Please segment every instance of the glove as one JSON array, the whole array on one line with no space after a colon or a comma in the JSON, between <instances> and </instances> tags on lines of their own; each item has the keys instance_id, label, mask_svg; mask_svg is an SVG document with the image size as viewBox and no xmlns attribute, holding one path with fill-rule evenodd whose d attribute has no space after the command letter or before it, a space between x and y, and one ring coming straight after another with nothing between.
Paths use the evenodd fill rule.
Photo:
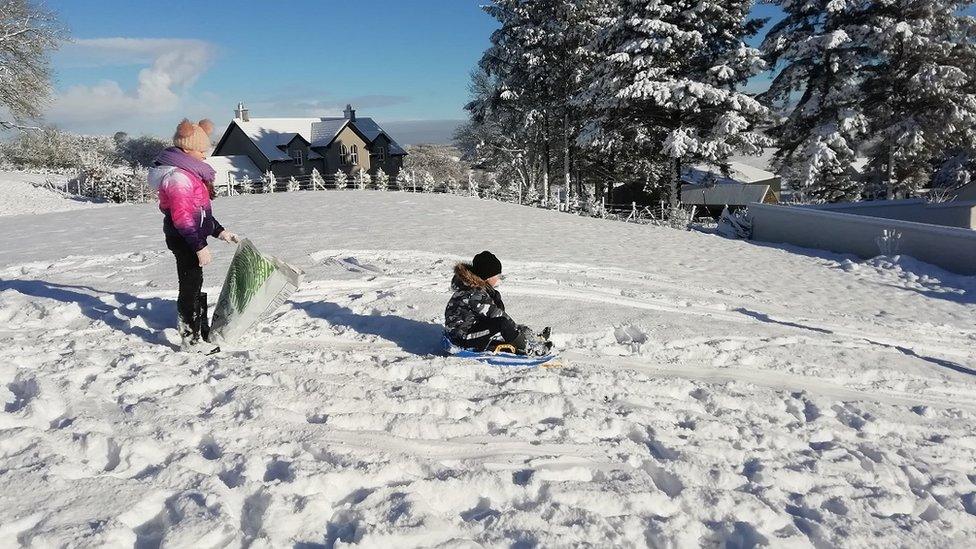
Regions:
<instances>
[{"instance_id":1,"label":"glove","mask_svg":"<svg viewBox=\"0 0 976 549\"><path fill-rule=\"evenodd\" d=\"M200 250L196 252L199 261L199 265L202 267L207 265L212 262L212 256L210 251L208 247L205 247Z\"/></svg>"},{"instance_id":2,"label":"glove","mask_svg":"<svg viewBox=\"0 0 976 549\"><path fill-rule=\"evenodd\" d=\"M239 239L238 235L227 230L223 230L218 236L218 239L222 240L229 243L238 243Z\"/></svg>"}]
</instances>

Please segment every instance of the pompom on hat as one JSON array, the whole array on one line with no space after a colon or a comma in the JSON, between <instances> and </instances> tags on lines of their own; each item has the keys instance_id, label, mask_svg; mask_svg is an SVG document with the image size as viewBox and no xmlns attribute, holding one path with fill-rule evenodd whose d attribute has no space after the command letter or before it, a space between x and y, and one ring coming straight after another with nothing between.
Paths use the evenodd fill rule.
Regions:
<instances>
[{"instance_id":1,"label":"pompom on hat","mask_svg":"<svg viewBox=\"0 0 976 549\"><path fill-rule=\"evenodd\" d=\"M185 151L197 151L206 153L210 150L211 146L210 136L214 128L213 123L208 119L202 119L198 123L194 123L187 119L183 119L177 127L173 137L173 145Z\"/></svg>"}]
</instances>

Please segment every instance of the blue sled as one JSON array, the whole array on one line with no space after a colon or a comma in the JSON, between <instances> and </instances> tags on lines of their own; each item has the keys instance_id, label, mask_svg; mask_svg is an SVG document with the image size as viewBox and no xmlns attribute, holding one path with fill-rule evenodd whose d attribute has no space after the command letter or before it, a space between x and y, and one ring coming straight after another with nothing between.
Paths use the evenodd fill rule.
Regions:
<instances>
[{"instance_id":1,"label":"blue sled","mask_svg":"<svg viewBox=\"0 0 976 549\"><path fill-rule=\"evenodd\" d=\"M529 356L503 352L496 353L490 352L480 352L462 348L452 343L448 337L444 336L442 340L442 348L447 354L461 358L476 360L483 363L496 366L507 367L538 367L555 359L557 356L552 354L543 356Z\"/></svg>"}]
</instances>

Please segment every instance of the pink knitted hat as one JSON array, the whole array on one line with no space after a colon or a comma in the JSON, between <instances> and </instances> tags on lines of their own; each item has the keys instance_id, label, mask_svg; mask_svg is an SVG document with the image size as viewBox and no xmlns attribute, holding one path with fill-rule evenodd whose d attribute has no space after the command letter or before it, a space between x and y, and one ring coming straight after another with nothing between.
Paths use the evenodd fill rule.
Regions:
<instances>
[{"instance_id":1,"label":"pink knitted hat","mask_svg":"<svg viewBox=\"0 0 976 549\"><path fill-rule=\"evenodd\" d=\"M213 123L208 119L202 119L198 123L194 123L185 118L177 127L173 139L173 145L186 151L192 150L207 153L211 147L210 135L214 127Z\"/></svg>"}]
</instances>

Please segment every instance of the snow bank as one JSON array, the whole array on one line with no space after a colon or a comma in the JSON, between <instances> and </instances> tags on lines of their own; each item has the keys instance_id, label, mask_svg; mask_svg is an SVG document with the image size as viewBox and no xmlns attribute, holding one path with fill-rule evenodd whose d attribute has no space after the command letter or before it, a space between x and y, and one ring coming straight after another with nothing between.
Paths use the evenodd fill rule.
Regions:
<instances>
[{"instance_id":1,"label":"snow bank","mask_svg":"<svg viewBox=\"0 0 976 549\"><path fill-rule=\"evenodd\" d=\"M903 258L859 263L832 254L800 253L695 233L597 220L461 197L346 191L235 197L214 203L221 222L306 271L309 283L239 347L209 358L175 352L175 268L161 241L159 215L151 204L65 213L34 220L0 218L0 416L0 545L273 546L701 546L969 546L976 533L976 338L974 278L950 275ZM501 288L512 316L528 324L552 326L565 366L551 371L498 369L435 355L452 264L483 249L496 251L508 276ZM213 301L233 248L214 243L217 262L205 272Z\"/></svg>"},{"instance_id":2,"label":"snow bank","mask_svg":"<svg viewBox=\"0 0 976 549\"><path fill-rule=\"evenodd\" d=\"M0 216L36 214L89 208L108 205L103 202L98 202L85 199L66 196L52 190L37 186L52 178L59 182L66 177L61 175L52 176L22 172L0 171Z\"/></svg>"}]
</instances>

